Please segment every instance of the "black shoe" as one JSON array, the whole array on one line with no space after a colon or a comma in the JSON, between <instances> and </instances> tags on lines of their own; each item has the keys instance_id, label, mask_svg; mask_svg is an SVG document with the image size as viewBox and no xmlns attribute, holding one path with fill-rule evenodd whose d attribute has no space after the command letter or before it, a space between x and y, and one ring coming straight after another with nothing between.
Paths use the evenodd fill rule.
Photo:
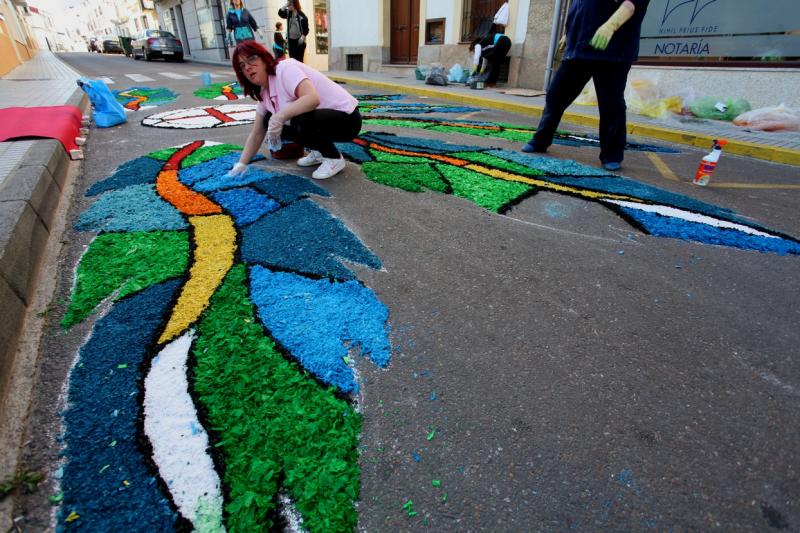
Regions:
<instances>
[{"instance_id":1,"label":"black shoe","mask_svg":"<svg viewBox=\"0 0 800 533\"><path fill-rule=\"evenodd\" d=\"M529 142L521 148L522 152L529 153L546 153L547 149L546 147L537 146L531 142Z\"/></svg>"}]
</instances>

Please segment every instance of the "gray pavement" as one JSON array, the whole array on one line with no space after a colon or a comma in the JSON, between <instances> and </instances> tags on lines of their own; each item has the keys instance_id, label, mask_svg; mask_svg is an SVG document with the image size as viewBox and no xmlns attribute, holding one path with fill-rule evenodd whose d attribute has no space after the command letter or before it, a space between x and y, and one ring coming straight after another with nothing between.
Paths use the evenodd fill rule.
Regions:
<instances>
[{"instance_id":1,"label":"gray pavement","mask_svg":"<svg viewBox=\"0 0 800 533\"><path fill-rule=\"evenodd\" d=\"M796 258L647 236L600 204L540 191L501 216L450 195L405 192L369 181L350 163L344 175L319 184L333 195L314 199L350 227L383 262L383 271L360 270L357 275L389 307L394 355L388 370L358 365L364 384L358 402L362 413L360 531L755 531L800 528L798 432L800 425L800 329L800 277ZM659 157L676 179L665 176L647 153L627 153L624 174L641 182L731 209L745 217L796 237L800 235L796 168L742 157L724 155L711 188L696 188L688 182L703 151L679 145L681 153ZM80 255L91 236L68 228L63 237L67 243L52 274L58 282L45 328L35 401L23 452L25 466L48 474L41 490L16 502L25 531L52 528L53 511L45 499L58 485L52 474L59 460L60 391L91 323L65 334L57 327ZM120 127L92 132L82 178L66 219L69 226L91 201L81 193L120 164L151 151L197 138L243 144L247 128L183 131L142 128L135 118ZM199 84L191 72L205 67L134 62L126 58L70 54L64 58L90 77L110 76L123 89L127 72L146 75L182 94L178 101L158 111L205 103L190 94ZM519 143L398 128L369 128L463 144L517 149ZM548 155L597 166L597 149L554 145ZM491 108L455 118L520 123L519 114ZM257 165L308 176L310 170L269 160ZM411 499L418 516L408 516L401 505ZM379 92L347 83L353 93ZM566 130L591 131L590 126L563 125ZM187 79L158 77L166 69Z\"/></svg>"}]
</instances>

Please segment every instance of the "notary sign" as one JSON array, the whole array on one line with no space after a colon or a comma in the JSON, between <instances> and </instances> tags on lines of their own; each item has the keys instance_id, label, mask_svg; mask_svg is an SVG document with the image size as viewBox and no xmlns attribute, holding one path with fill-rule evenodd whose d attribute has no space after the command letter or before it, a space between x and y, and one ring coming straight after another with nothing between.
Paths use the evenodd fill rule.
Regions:
<instances>
[{"instance_id":1,"label":"notary sign","mask_svg":"<svg viewBox=\"0 0 800 533\"><path fill-rule=\"evenodd\" d=\"M782 58L800 58L800 0L651 0L642 26L640 56L665 56L679 58L713 57Z\"/></svg>"}]
</instances>

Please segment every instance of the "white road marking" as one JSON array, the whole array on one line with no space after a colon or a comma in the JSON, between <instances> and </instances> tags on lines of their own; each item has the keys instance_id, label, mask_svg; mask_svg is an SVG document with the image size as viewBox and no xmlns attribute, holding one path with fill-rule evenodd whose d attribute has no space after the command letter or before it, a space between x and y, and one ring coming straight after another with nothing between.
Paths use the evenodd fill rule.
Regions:
<instances>
[{"instance_id":1,"label":"white road marking","mask_svg":"<svg viewBox=\"0 0 800 533\"><path fill-rule=\"evenodd\" d=\"M181 74L170 72L160 72L157 74L159 74L168 78L179 80L192 79L188 76L186 76Z\"/></svg>"},{"instance_id":2,"label":"white road marking","mask_svg":"<svg viewBox=\"0 0 800 533\"><path fill-rule=\"evenodd\" d=\"M113 79L108 77L100 77L102 78L98 78L106 84L108 85L113 84L115 83Z\"/></svg>"},{"instance_id":3,"label":"white road marking","mask_svg":"<svg viewBox=\"0 0 800 533\"><path fill-rule=\"evenodd\" d=\"M125 74L125 76L135 82L144 82L155 81L154 79L144 75L140 74Z\"/></svg>"}]
</instances>

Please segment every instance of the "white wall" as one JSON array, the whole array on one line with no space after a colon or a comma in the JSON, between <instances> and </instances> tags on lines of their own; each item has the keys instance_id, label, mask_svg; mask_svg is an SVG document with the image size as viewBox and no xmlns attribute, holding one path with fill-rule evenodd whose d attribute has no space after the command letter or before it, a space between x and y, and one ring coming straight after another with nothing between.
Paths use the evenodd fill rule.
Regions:
<instances>
[{"instance_id":1,"label":"white wall","mask_svg":"<svg viewBox=\"0 0 800 533\"><path fill-rule=\"evenodd\" d=\"M423 20L420 21L420 37L424 43L425 23L427 19L445 18L445 29L444 44L457 44L458 38L455 31L456 25L460 23L456 11L456 0L428 0L426 7L426 12Z\"/></svg>"},{"instance_id":2,"label":"white wall","mask_svg":"<svg viewBox=\"0 0 800 533\"><path fill-rule=\"evenodd\" d=\"M527 32L527 26L530 4L530 0L520 0L517 2L516 19L516 23L511 36L512 31L505 32L511 37L513 43L523 43L525 40ZM511 28L506 29L511 31Z\"/></svg>"},{"instance_id":3,"label":"white wall","mask_svg":"<svg viewBox=\"0 0 800 533\"><path fill-rule=\"evenodd\" d=\"M330 47L378 46L383 46L383 19L382 2L378 0L330 0L329 20L331 39Z\"/></svg>"}]
</instances>

